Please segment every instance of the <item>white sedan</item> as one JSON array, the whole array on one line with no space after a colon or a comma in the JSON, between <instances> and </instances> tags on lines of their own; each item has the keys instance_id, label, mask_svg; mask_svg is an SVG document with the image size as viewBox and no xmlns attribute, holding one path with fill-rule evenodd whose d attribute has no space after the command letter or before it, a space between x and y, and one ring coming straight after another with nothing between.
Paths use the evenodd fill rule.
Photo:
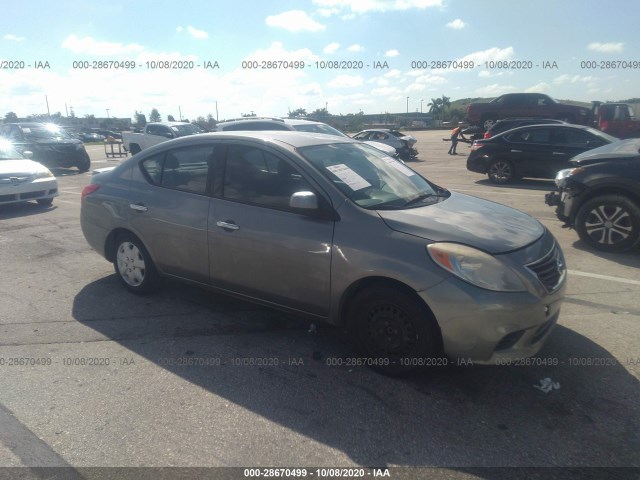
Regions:
<instances>
[{"instance_id":1,"label":"white sedan","mask_svg":"<svg viewBox=\"0 0 640 480\"><path fill-rule=\"evenodd\" d=\"M0 205L36 200L40 205L51 205L54 197L58 195L58 186L56 178L49 169L39 163L24 157L8 143L0 141Z\"/></svg>"}]
</instances>

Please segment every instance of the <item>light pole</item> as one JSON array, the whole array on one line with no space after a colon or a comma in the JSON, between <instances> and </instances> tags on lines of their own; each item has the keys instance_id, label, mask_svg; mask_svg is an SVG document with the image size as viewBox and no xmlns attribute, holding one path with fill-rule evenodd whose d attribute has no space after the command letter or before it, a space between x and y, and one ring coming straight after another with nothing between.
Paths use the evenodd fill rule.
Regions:
<instances>
[{"instance_id":1,"label":"light pole","mask_svg":"<svg viewBox=\"0 0 640 480\"><path fill-rule=\"evenodd\" d=\"M425 100L421 99L420 102L420 112L422 115L423 111L423 101Z\"/></svg>"},{"instance_id":2,"label":"light pole","mask_svg":"<svg viewBox=\"0 0 640 480\"><path fill-rule=\"evenodd\" d=\"M110 118L109 111L110 109L107 108L106 110L108 119Z\"/></svg>"},{"instance_id":3,"label":"light pole","mask_svg":"<svg viewBox=\"0 0 640 480\"><path fill-rule=\"evenodd\" d=\"M407 96L406 98L407 102L406 101L406 106L407 116L409 112L409 98L411 97Z\"/></svg>"}]
</instances>

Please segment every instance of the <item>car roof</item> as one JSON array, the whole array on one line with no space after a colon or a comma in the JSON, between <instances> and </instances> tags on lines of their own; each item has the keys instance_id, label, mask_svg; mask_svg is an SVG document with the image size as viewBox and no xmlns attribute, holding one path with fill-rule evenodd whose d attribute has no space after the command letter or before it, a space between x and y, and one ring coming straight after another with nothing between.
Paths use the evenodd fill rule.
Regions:
<instances>
[{"instance_id":1,"label":"car roof","mask_svg":"<svg viewBox=\"0 0 640 480\"><path fill-rule=\"evenodd\" d=\"M167 147L177 147L183 144L187 144L200 142L204 140L250 140L268 143L273 143L286 145L292 148L299 148L316 145L346 143L353 143L360 144L362 143L347 137L341 137L316 133L303 132L292 130L279 131L259 130L257 131L247 131L217 132L205 133L176 139L161 143L145 150L149 152L158 150L162 150Z\"/></svg>"}]
</instances>

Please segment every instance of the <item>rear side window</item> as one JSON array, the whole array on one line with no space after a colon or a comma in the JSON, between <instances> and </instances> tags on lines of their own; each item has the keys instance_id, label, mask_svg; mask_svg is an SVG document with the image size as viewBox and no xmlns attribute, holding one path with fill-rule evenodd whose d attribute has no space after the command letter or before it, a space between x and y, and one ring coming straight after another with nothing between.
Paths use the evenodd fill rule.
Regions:
<instances>
[{"instance_id":1,"label":"rear side window","mask_svg":"<svg viewBox=\"0 0 640 480\"><path fill-rule=\"evenodd\" d=\"M214 153L214 146L210 145L197 146L174 149L164 153L153 156L143 161L141 166L149 181L156 185L168 188L182 190L194 193L205 194L207 190L209 171L213 169Z\"/></svg>"},{"instance_id":2,"label":"rear side window","mask_svg":"<svg viewBox=\"0 0 640 480\"><path fill-rule=\"evenodd\" d=\"M550 143L550 130L546 128L541 129L521 130L522 131L515 132L507 136L506 139L511 142L525 143L529 143L546 144Z\"/></svg>"}]
</instances>

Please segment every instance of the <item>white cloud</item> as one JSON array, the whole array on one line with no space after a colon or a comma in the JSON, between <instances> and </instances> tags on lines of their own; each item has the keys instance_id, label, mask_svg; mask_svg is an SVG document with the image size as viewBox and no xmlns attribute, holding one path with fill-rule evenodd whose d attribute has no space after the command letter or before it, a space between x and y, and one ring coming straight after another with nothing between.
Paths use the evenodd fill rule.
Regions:
<instances>
[{"instance_id":1,"label":"white cloud","mask_svg":"<svg viewBox=\"0 0 640 480\"><path fill-rule=\"evenodd\" d=\"M145 48L137 44L126 44L96 40L91 37L78 38L75 34L71 34L63 41L61 46L74 52L74 53L85 54L100 56L121 55L142 52Z\"/></svg>"},{"instance_id":2,"label":"white cloud","mask_svg":"<svg viewBox=\"0 0 640 480\"><path fill-rule=\"evenodd\" d=\"M391 49L391 50L386 51L384 55L386 57L396 57L400 55L399 51L395 49Z\"/></svg>"},{"instance_id":3,"label":"white cloud","mask_svg":"<svg viewBox=\"0 0 640 480\"><path fill-rule=\"evenodd\" d=\"M340 45L339 43L335 42L333 42L324 47L323 52L327 54L332 54L336 52L339 49Z\"/></svg>"},{"instance_id":4,"label":"white cloud","mask_svg":"<svg viewBox=\"0 0 640 480\"><path fill-rule=\"evenodd\" d=\"M356 75L339 75L332 80L328 82L328 87L339 88L351 88L358 87L363 85L363 77Z\"/></svg>"},{"instance_id":5,"label":"white cloud","mask_svg":"<svg viewBox=\"0 0 640 480\"><path fill-rule=\"evenodd\" d=\"M476 66L482 64L487 61L492 61L507 60L513 58L514 54L514 47L500 48L496 47L482 51L475 52L467 55L459 60L464 61L473 61Z\"/></svg>"},{"instance_id":6,"label":"white cloud","mask_svg":"<svg viewBox=\"0 0 640 480\"><path fill-rule=\"evenodd\" d=\"M190 25L186 27L186 30L193 38L200 39L205 39L209 38L209 36L207 32L203 30L196 29L196 28ZM185 31L185 30L182 26L178 26L176 30L177 32L181 32Z\"/></svg>"},{"instance_id":7,"label":"white cloud","mask_svg":"<svg viewBox=\"0 0 640 480\"><path fill-rule=\"evenodd\" d=\"M25 38L26 37L21 37L14 34L7 34L2 38L5 40L19 42L23 41Z\"/></svg>"},{"instance_id":8,"label":"white cloud","mask_svg":"<svg viewBox=\"0 0 640 480\"><path fill-rule=\"evenodd\" d=\"M352 52L360 52L364 51L364 47L358 44L353 44L347 48L347 51Z\"/></svg>"},{"instance_id":9,"label":"white cloud","mask_svg":"<svg viewBox=\"0 0 640 480\"><path fill-rule=\"evenodd\" d=\"M446 24L446 27L454 29L462 29L466 27L467 25L465 22L460 19L456 19Z\"/></svg>"},{"instance_id":10,"label":"white cloud","mask_svg":"<svg viewBox=\"0 0 640 480\"><path fill-rule=\"evenodd\" d=\"M525 89L525 92L530 93L544 92L549 90L551 88L550 87L549 83L545 82L541 82L537 84L532 86Z\"/></svg>"},{"instance_id":11,"label":"white cloud","mask_svg":"<svg viewBox=\"0 0 640 480\"><path fill-rule=\"evenodd\" d=\"M516 87L507 85L493 84L477 89L476 88L476 93L481 96L495 97L503 94L512 91L516 90Z\"/></svg>"},{"instance_id":12,"label":"white cloud","mask_svg":"<svg viewBox=\"0 0 640 480\"><path fill-rule=\"evenodd\" d=\"M292 10L276 15L268 16L265 21L268 26L280 28L293 32L307 31L314 32L325 31L326 26L315 21L305 12L301 10Z\"/></svg>"},{"instance_id":13,"label":"white cloud","mask_svg":"<svg viewBox=\"0 0 640 480\"><path fill-rule=\"evenodd\" d=\"M423 10L428 8L443 7L443 0L313 0L314 4L320 7L320 10L326 14L328 12L335 13L343 11L349 11L355 14L364 14L370 12L402 11L412 9L418 9Z\"/></svg>"},{"instance_id":14,"label":"white cloud","mask_svg":"<svg viewBox=\"0 0 640 480\"><path fill-rule=\"evenodd\" d=\"M587 48L592 51L595 51L603 53L621 53L624 49L624 43L620 42L601 43L595 42L589 44Z\"/></svg>"},{"instance_id":15,"label":"white cloud","mask_svg":"<svg viewBox=\"0 0 640 480\"><path fill-rule=\"evenodd\" d=\"M384 87L380 88L372 89L371 94L375 96L382 96L397 95L401 94L401 92L398 88L394 87Z\"/></svg>"},{"instance_id":16,"label":"white cloud","mask_svg":"<svg viewBox=\"0 0 640 480\"><path fill-rule=\"evenodd\" d=\"M559 85L570 83L576 83L580 82L587 83L592 83L596 78L591 76L587 76L573 75L564 74L557 77L552 82Z\"/></svg>"}]
</instances>

